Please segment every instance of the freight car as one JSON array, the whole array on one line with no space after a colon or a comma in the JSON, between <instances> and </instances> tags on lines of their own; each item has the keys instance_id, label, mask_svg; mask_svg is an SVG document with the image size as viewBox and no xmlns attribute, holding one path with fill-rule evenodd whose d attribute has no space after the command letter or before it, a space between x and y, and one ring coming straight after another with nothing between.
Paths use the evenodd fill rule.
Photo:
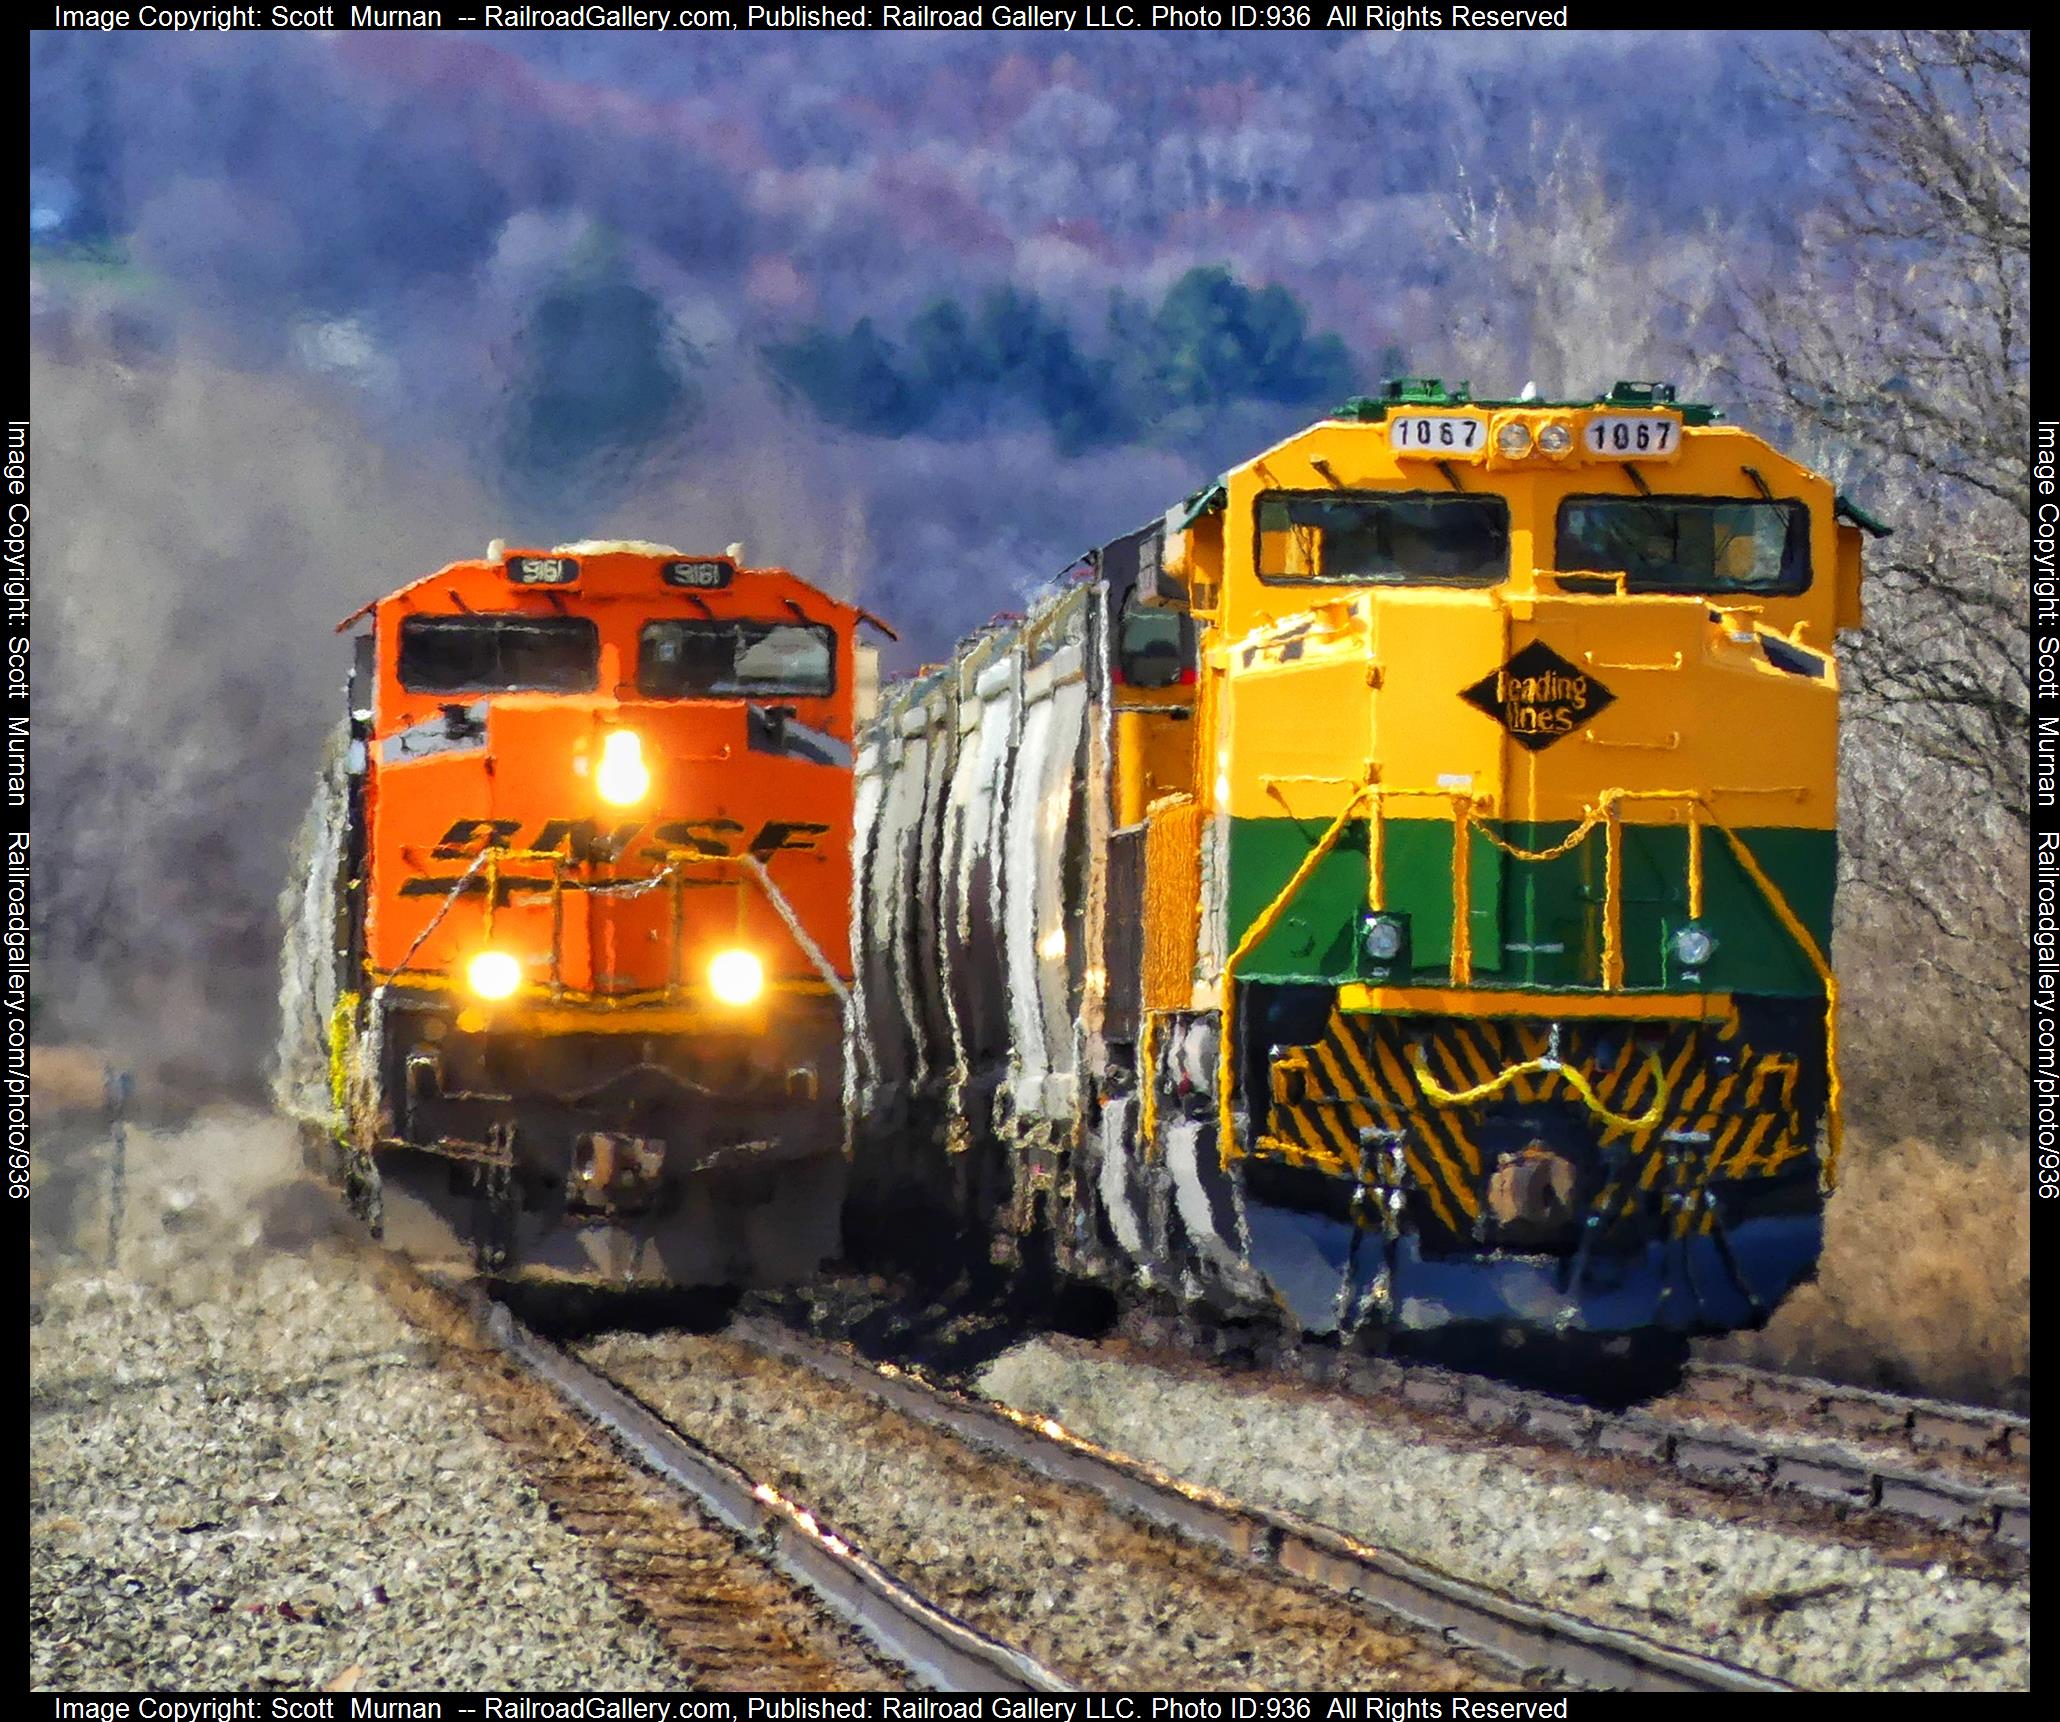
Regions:
<instances>
[{"instance_id":1,"label":"freight car","mask_svg":"<svg viewBox=\"0 0 2060 1722\"><path fill-rule=\"evenodd\" d=\"M462 1244L486 1270L509 1278L622 1286L752 1283L804 1274L835 1247L844 1168L839 1112L847 983L853 679L871 654L853 642L860 613L782 570L639 543L585 543L451 564L361 609L347 712L305 829L289 902L278 1091L375 1227L407 1208L410 1245L428 1254Z\"/></svg>"},{"instance_id":2,"label":"freight car","mask_svg":"<svg viewBox=\"0 0 2060 1722\"><path fill-rule=\"evenodd\" d=\"M1282 1318L1302 1329L1675 1336L1758 1324L1815 1265L1840 1136L1832 925L1840 631L1860 624L1861 532L1881 529L1817 475L1663 384L1619 384L1601 399L1489 401L1423 378L1387 386L1237 467L1157 520L1088 554L1020 620L988 627L890 695L858 741L853 1216L906 1230L911 1207L1074 1277L1144 1282L1215 1316Z\"/></svg>"}]
</instances>

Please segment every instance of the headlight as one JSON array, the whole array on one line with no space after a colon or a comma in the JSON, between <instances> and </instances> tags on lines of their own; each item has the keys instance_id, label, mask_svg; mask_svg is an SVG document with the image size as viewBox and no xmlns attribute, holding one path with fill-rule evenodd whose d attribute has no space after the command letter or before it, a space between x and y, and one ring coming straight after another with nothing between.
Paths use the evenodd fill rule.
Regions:
<instances>
[{"instance_id":1,"label":"headlight","mask_svg":"<svg viewBox=\"0 0 2060 1722\"><path fill-rule=\"evenodd\" d=\"M1556 456L1566 453L1571 447L1573 439L1570 427L1562 421L1550 421L1538 431L1537 445L1541 452Z\"/></svg>"},{"instance_id":2,"label":"headlight","mask_svg":"<svg viewBox=\"0 0 2060 1722\"><path fill-rule=\"evenodd\" d=\"M1496 433L1496 447L1502 456L1513 459L1521 458L1530 453L1533 445L1532 432L1527 424L1519 420L1513 420L1504 424Z\"/></svg>"},{"instance_id":3,"label":"headlight","mask_svg":"<svg viewBox=\"0 0 2060 1722\"><path fill-rule=\"evenodd\" d=\"M1378 962L1390 962L1401 956L1407 942L1407 924L1400 916L1377 914L1370 917L1366 923L1363 936L1365 949L1369 957Z\"/></svg>"},{"instance_id":4,"label":"headlight","mask_svg":"<svg viewBox=\"0 0 2060 1722\"><path fill-rule=\"evenodd\" d=\"M1692 922L1681 927L1674 933L1672 943L1675 957L1684 968L1699 969L1713 956L1717 943L1712 934L1703 926Z\"/></svg>"},{"instance_id":5,"label":"headlight","mask_svg":"<svg viewBox=\"0 0 2060 1722\"><path fill-rule=\"evenodd\" d=\"M632 805L643 800L650 790L650 774L641 757L641 744L637 733L629 730L614 730L607 735L596 779L597 789L603 800L618 806Z\"/></svg>"},{"instance_id":6,"label":"headlight","mask_svg":"<svg viewBox=\"0 0 2060 1722\"><path fill-rule=\"evenodd\" d=\"M763 986L762 966L758 958L747 950L734 949L721 952L711 962L708 973L711 992L723 1003L735 1006L749 1004L759 996Z\"/></svg>"},{"instance_id":7,"label":"headlight","mask_svg":"<svg viewBox=\"0 0 2060 1722\"><path fill-rule=\"evenodd\" d=\"M516 958L504 952L489 950L481 952L472 958L467 970L467 980L472 991L480 997L493 1000L505 999L516 991L521 982L521 968Z\"/></svg>"}]
</instances>

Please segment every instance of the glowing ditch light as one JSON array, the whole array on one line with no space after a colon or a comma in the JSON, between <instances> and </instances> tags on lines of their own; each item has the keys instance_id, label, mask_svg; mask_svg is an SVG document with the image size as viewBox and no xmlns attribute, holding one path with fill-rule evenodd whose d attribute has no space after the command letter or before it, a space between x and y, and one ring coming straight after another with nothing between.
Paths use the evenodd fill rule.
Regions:
<instances>
[{"instance_id":1,"label":"glowing ditch light","mask_svg":"<svg viewBox=\"0 0 2060 1722\"><path fill-rule=\"evenodd\" d=\"M598 791L603 800L618 806L632 805L643 800L650 790L650 774L642 759L640 738L633 730L614 730L606 737L596 779Z\"/></svg>"},{"instance_id":2,"label":"glowing ditch light","mask_svg":"<svg viewBox=\"0 0 2060 1722\"><path fill-rule=\"evenodd\" d=\"M708 973L711 992L723 1003L735 1006L749 1004L759 996L763 986L762 964L754 954L741 948L721 952L711 962Z\"/></svg>"},{"instance_id":3,"label":"glowing ditch light","mask_svg":"<svg viewBox=\"0 0 2060 1722\"><path fill-rule=\"evenodd\" d=\"M480 997L493 1000L505 999L516 991L521 982L521 968L517 960L505 952L489 950L475 955L468 964L467 979L471 990Z\"/></svg>"}]
</instances>

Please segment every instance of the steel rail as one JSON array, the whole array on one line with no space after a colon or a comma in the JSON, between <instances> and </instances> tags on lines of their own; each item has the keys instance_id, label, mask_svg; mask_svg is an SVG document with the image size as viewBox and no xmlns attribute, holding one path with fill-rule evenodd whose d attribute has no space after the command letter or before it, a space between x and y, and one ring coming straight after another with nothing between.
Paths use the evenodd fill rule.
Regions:
<instances>
[{"instance_id":1,"label":"steel rail","mask_svg":"<svg viewBox=\"0 0 2060 1722\"><path fill-rule=\"evenodd\" d=\"M1385 1360L1354 1360L1302 1371L1304 1379L1368 1397L1397 1394L1405 1404L1461 1417L1482 1430L1510 1430L1581 1452L1639 1459L1701 1480L1772 1493L1791 1493L1847 1509L1876 1511L2030 1550L2031 1503L2028 1488L1884 1463L1875 1455L1822 1441L1772 1435L1745 1427L1718 1428L1687 1415L1637 1408L1612 1410L1488 1378ZM1855 1400L1864 1392L1791 1378L1765 1377L1800 1398L1834 1396ZM1872 1393L1871 1410L1896 1407L1913 1419L1922 1409L1972 1411ZM1762 1405L1789 1410L1762 1385ZM2022 1422L2021 1440L2028 1462L2029 1420ZM1973 1412L2002 1426L2008 1414Z\"/></svg>"},{"instance_id":2,"label":"steel rail","mask_svg":"<svg viewBox=\"0 0 2060 1722\"><path fill-rule=\"evenodd\" d=\"M810 1511L670 1426L627 1391L522 1325L507 1308L473 1291L462 1296L493 1342L525 1372L543 1382L662 1480L691 1497L713 1518L749 1541L762 1557L927 1686L949 1692L1049 1692L1073 1690L1072 1684L1020 1649L995 1641L931 1601L900 1577L863 1554Z\"/></svg>"},{"instance_id":3,"label":"steel rail","mask_svg":"<svg viewBox=\"0 0 2060 1722\"><path fill-rule=\"evenodd\" d=\"M865 1394L932 1428L1016 1462L1053 1482L1092 1489L1131 1515L1381 1609L1498 1660L1522 1675L1551 1674L1592 1686L1647 1692L1722 1691L1776 1692L1793 1689L1779 1680L1517 1600L1285 1513L1252 1507L1088 1442L1058 1425L947 1391L890 1366L877 1365L764 1320L746 1317L732 1323L726 1335L765 1355L809 1369L823 1378Z\"/></svg>"},{"instance_id":4,"label":"steel rail","mask_svg":"<svg viewBox=\"0 0 2060 1722\"><path fill-rule=\"evenodd\" d=\"M1788 1416L1830 1421L1845 1434L1900 1442L1919 1452L1950 1450L1996 1458L2028 1471L2030 1462L2031 1418L1999 1409L1903 1395L1743 1365L1700 1362L1689 1363L1683 1388L1690 1394L1721 1404L1746 1404Z\"/></svg>"}]
</instances>

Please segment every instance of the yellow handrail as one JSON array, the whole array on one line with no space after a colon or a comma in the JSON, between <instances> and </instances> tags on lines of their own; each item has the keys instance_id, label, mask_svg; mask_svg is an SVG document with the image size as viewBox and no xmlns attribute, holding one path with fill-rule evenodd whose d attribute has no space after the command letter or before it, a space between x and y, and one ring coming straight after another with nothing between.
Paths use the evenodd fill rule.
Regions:
<instances>
[{"instance_id":1,"label":"yellow handrail","mask_svg":"<svg viewBox=\"0 0 2060 1722\"><path fill-rule=\"evenodd\" d=\"M1571 852L1600 824L1606 826L1602 991L1620 992L1625 984L1622 945L1622 804L1629 801L1672 801L1687 808L1687 905L1691 919L1702 918L1706 887L1703 824L1713 824L1825 987L1827 1096L1824 1189L1834 1189L1844 1134L1837 1034L1838 984L1825 953L1741 838L1719 818L1700 790L1629 790L1605 789L1567 838L1542 850L1525 850L1483 827L1482 836L1518 861L1540 862ZM1471 984L1470 863L1473 799L1466 791L1399 789L1369 783L1355 792L1279 893L1249 927L1224 963L1218 1067L1219 1156L1226 1166L1234 1156L1231 1137L1235 969L1268 934L1309 876L1335 845L1358 808L1370 801L1368 905L1382 910L1384 800L1391 795L1449 795L1454 813L1452 876L1453 908L1451 979L1455 987ZM1657 1125L1668 1093L1662 1078L1647 1113L1634 1120L1609 1111L1576 1070L1536 1060L1517 1065L1473 1090L1445 1091L1422 1064L1420 1048L1415 1058L1422 1092L1441 1105L1465 1104L1499 1090L1521 1074L1557 1067L1596 1115L1638 1134ZM1149 1141L1156 1122L1155 1086L1147 1063L1147 1094L1140 1121Z\"/></svg>"},{"instance_id":2,"label":"yellow handrail","mask_svg":"<svg viewBox=\"0 0 2060 1722\"><path fill-rule=\"evenodd\" d=\"M1430 1072L1422 1045L1411 1045L1410 1057L1420 1089L1431 1101L1444 1106L1468 1105L1499 1092L1519 1077L1536 1072L1557 1072L1572 1086L1591 1112L1604 1121L1637 1135L1659 1124L1670 1096L1664 1070L1656 1053L1647 1052L1647 1065L1655 1081L1655 1096L1644 1114L1633 1117L1613 1111L1603 1103L1586 1077L1551 1053L1512 1065L1486 1082L1458 1091L1445 1089Z\"/></svg>"},{"instance_id":3,"label":"yellow handrail","mask_svg":"<svg viewBox=\"0 0 2060 1722\"><path fill-rule=\"evenodd\" d=\"M1827 1079L1826 1112L1826 1154L1821 1183L1827 1193L1836 1187L1837 1168L1842 1146L1842 1087L1837 1055L1839 989L1834 972L1814 938L1738 835L1711 814L1711 820L1727 841L1742 869L1749 875L1798 946L1802 949L1826 988L1825 1051Z\"/></svg>"},{"instance_id":4,"label":"yellow handrail","mask_svg":"<svg viewBox=\"0 0 2060 1722\"><path fill-rule=\"evenodd\" d=\"M1266 937L1309 876L1334 847L1356 810L1377 792L1371 784L1356 791L1265 910L1250 925L1223 965L1218 1068L1218 1151L1220 1164L1227 1169L1237 1156L1233 1146L1231 1081L1234 1068L1234 996L1236 967L1251 950Z\"/></svg>"}]
</instances>

